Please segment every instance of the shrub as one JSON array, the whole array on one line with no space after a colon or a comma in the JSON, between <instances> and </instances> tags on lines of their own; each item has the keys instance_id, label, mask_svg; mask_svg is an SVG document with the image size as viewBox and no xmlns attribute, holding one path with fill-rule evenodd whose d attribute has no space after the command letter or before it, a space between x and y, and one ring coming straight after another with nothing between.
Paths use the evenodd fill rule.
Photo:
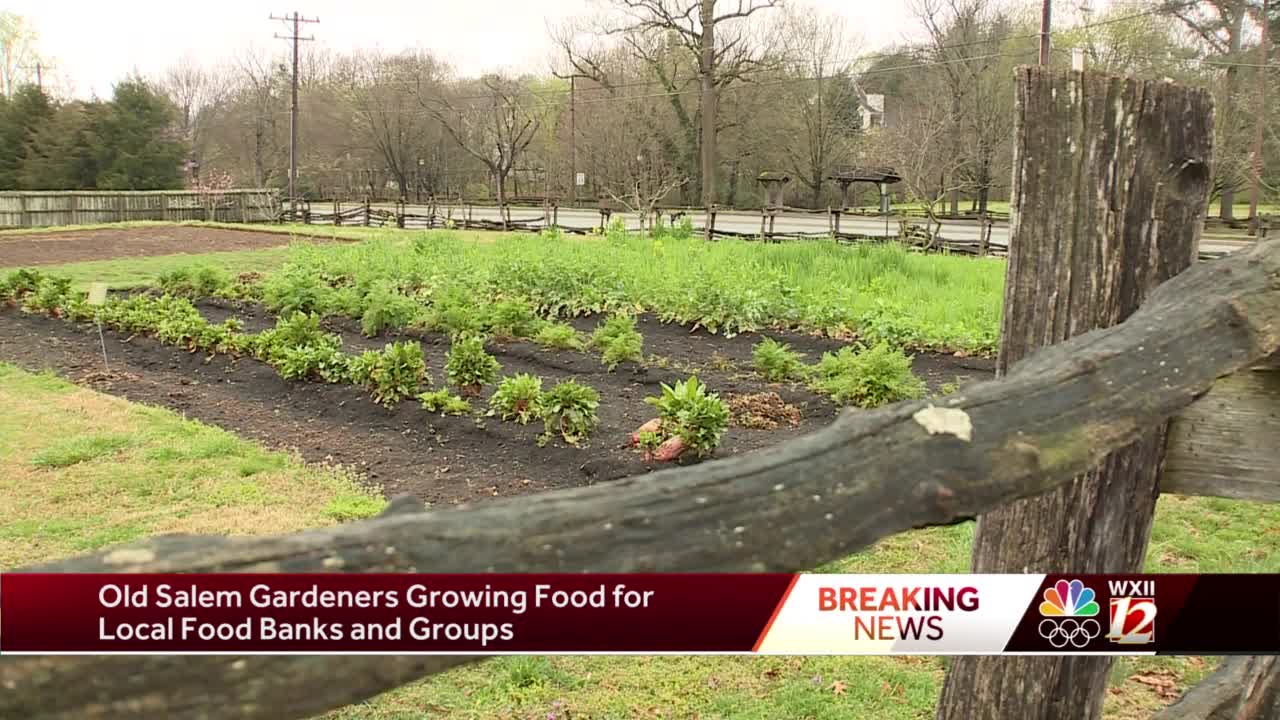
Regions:
<instances>
[{"instance_id":1,"label":"shrub","mask_svg":"<svg viewBox=\"0 0 1280 720\"><path fill-rule=\"evenodd\" d=\"M446 372L449 382L460 388L463 395L473 397L479 394L480 386L491 383L495 380L501 368L499 362L485 350L483 336L468 334L458 336L451 345L446 364Z\"/></svg>"},{"instance_id":2,"label":"shrub","mask_svg":"<svg viewBox=\"0 0 1280 720\"><path fill-rule=\"evenodd\" d=\"M534 417L537 403L542 393L542 378L523 373L503 379L490 399L490 415L497 414L504 420L514 419L522 424L526 424Z\"/></svg>"},{"instance_id":3,"label":"shrub","mask_svg":"<svg viewBox=\"0 0 1280 720\"><path fill-rule=\"evenodd\" d=\"M634 316L616 315L609 318L596 329L591 337L591 345L602 352L602 361L611 371L622 361L639 361L642 357L642 336L636 329L636 322Z\"/></svg>"},{"instance_id":4,"label":"shrub","mask_svg":"<svg viewBox=\"0 0 1280 720\"><path fill-rule=\"evenodd\" d=\"M712 453L718 445L729 420L729 409L717 394L708 393L705 385L699 382L696 376L690 376L687 380L676 383L674 387L661 383L662 396L645 398L645 402L657 408L661 422L659 431L664 443L671 441L669 456L658 459L671 459L687 449L694 449L700 456Z\"/></svg>"},{"instance_id":5,"label":"shrub","mask_svg":"<svg viewBox=\"0 0 1280 720\"><path fill-rule=\"evenodd\" d=\"M544 432L539 441L540 446L544 444L557 432L568 444L575 445L581 440L589 436L598 424L597 409L599 405L599 393L589 386L581 385L571 379L558 383L539 397L536 407L536 415L544 421Z\"/></svg>"},{"instance_id":6,"label":"shrub","mask_svg":"<svg viewBox=\"0 0 1280 720\"><path fill-rule=\"evenodd\" d=\"M547 323L540 328L533 338L535 342L545 347L566 350L582 350L584 345L575 329L570 325L563 323Z\"/></svg>"},{"instance_id":7,"label":"shrub","mask_svg":"<svg viewBox=\"0 0 1280 720\"><path fill-rule=\"evenodd\" d=\"M470 403L466 399L450 393L445 389L438 390L424 393L418 396L424 409L430 412L439 412L446 415L464 415L471 411Z\"/></svg>"},{"instance_id":8,"label":"shrub","mask_svg":"<svg viewBox=\"0 0 1280 720\"><path fill-rule=\"evenodd\" d=\"M359 367L347 370L350 376L357 372L371 390L374 402L391 408L402 399L416 395L424 382L430 383L421 346L416 341L388 343L382 352L369 351L361 355L354 365Z\"/></svg>"},{"instance_id":9,"label":"shrub","mask_svg":"<svg viewBox=\"0 0 1280 720\"><path fill-rule=\"evenodd\" d=\"M388 327L397 328L409 325L416 319L420 312L420 306L411 298L399 292L389 282L379 282L364 297L362 303L361 326L363 335L371 338Z\"/></svg>"},{"instance_id":10,"label":"shrub","mask_svg":"<svg viewBox=\"0 0 1280 720\"><path fill-rule=\"evenodd\" d=\"M752 355L755 369L769 381L776 382L801 379L804 374L803 354L793 351L789 345L778 342L771 338L765 338L754 346Z\"/></svg>"},{"instance_id":11,"label":"shrub","mask_svg":"<svg viewBox=\"0 0 1280 720\"><path fill-rule=\"evenodd\" d=\"M825 353L815 370L813 388L829 395L838 403L868 408L876 407L883 404L922 397L926 385L911 372L911 357L883 341L870 348L857 351L850 347L842 348L837 354Z\"/></svg>"}]
</instances>

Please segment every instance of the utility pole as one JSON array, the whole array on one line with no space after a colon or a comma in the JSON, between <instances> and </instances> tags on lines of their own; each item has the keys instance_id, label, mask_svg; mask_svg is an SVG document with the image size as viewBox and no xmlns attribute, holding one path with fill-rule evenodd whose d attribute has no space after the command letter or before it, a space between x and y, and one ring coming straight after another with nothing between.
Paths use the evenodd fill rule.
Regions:
<instances>
[{"instance_id":1,"label":"utility pole","mask_svg":"<svg viewBox=\"0 0 1280 720\"><path fill-rule=\"evenodd\" d=\"M22 69L30 70L34 69L37 81L37 87L40 92L43 93L43 86L42 75L43 69L49 68L43 61L37 60L34 65L26 66L22 66Z\"/></svg>"},{"instance_id":2,"label":"utility pole","mask_svg":"<svg viewBox=\"0 0 1280 720\"><path fill-rule=\"evenodd\" d=\"M1049 65L1050 57L1051 2L1051 0L1043 0L1041 22L1039 52L1039 65L1044 66Z\"/></svg>"},{"instance_id":3,"label":"utility pole","mask_svg":"<svg viewBox=\"0 0 1280 720\"><path fill-rule=\"evenodd\" d=\"M291 212L296 215L297 207L297 140L298 118L298 86L299 42L315 40L313 36L301 37L299 33L301 23L319 23L319 18L303 18L296 11L281 18L270 14L269 19L292 23L292 32L288 35L275 34L274 38L289 40L292 44L292 78L290 128L290 166L288 188Z\"/></svg>"},{"instance_id":4,"label":"utility pole","mask_svg":"<svg viewBox=\"0 0 1280 720\"><path fill-rule=\"evenodd\" d=\"M1250 198L1250 220L1248 232L1249 236L1257 236L1260 224L1258 212L1261 178L1264 167L1263 163L1264 139L1264 124L1266 117L1266 104L1268 49L1267 29L1269 22L1269 0L1263 0L1260 21L1261 34L1258 50L1258 66L1257 70L1259 101L1255 119L1255 132L1252 163L1253 174Z\"/></svg>"},{"instance_id":5,"label":"utility pole","mask_svg":"<svg viewBox=\"0 0 1280 720\"><path fill-rule=\"evenodd\" d=\"M570 134L572 175L571 180L574 207L579 203L579 191L577 183L578 160L576 140L576 74L570 76Z\"/></svg>"}]
</instances>

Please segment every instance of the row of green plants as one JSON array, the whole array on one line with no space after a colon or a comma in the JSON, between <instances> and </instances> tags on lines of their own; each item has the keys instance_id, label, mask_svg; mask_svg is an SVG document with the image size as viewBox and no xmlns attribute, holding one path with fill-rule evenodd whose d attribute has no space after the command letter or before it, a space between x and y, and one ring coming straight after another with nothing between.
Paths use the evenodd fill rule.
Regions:
<instances>
[{"instance_id":1,"label":"row of green plants","mask_svg":"<svg viewBox=\"0 0 1280 720\"><path fill-rule=\"evenodd\" d=\"M535 418L545 423L540 445L556 436L573 445L588 437L598 424L599 393L594 389L569 378L544 391L542 378L522 373L498 381L501 363L485 349L485 336L464 332L454 335L443 370L456 395L447 388L421 391L433 384L420 344L414 341L388 343L382 351L371 350L358 354L343 353L341 336L325 331L318 315L298 311L278 319L276 327L257 333L245 333L239 320L232 318L218 324L210 323L187 298L168 295L137 294L126 298L111 298L100 306L88 305L84 293L72 291L70 280L23 269L0 280L0 301L19 305L25 311L81 321L97 321L110 328L132 334L149 333L162 343L194 351L254 357L272 366L285 379L357 384L368 388L374 402L389 407L409 398L417 398L427 411L456 415L471 413L470 399L479 396L482 386L498 383L489 401L489 415L526 424ZM647 398L660 415L633 438L633 443L658 460L672 460L688 449L705 456L714 450L728 424L728 408L694 376L673 386L662 385L662 396ZM623 356L639 355L640 339L632 318L610 318L593 335L590 342L616 361Z\"/></svg>"},{"instance_id":2,"label":"row of green plants","mask_svg":"<svg viewBox=\"0 0 1280 720\"><path fill-rule=\"evenodd\" d=\"M825 352L815 365L805 364L805 355L794 350L787 344L766 337L753 347L753 364L756 371L768 380L775 382L803 382L816 392L826 394L839 404L870 408L890 403L923 397L926 390L926 384L911 371L912 357L885 341L869 345L843 347L837 353Z\"/></svg>"},{"instance_id":3,"label":"row of green plants","mask_svg":"<svg viewBox=\"0 0 1280 720\"><path fill-rule=\"evenodd\" d=\"M340 314L359 319L370 336L385 328L416 325L445 332L472 331L537 339L548 323L573 316L652 313L665 322L677 322L728 335L768 329L797 329L912 348L992 353L998 332L1004 267L999 261L914 253L893 244L841 246L831 243L761 244L730 240L708 243L669 233L659 241L623 233L605 243L527 235L497 243L473 243L450 231L417 232L412 240L399 233L348 245L295 244L285 265L256 285L213 292L255 295L277 313L297 311ZM562 326L547 335L563 341L567 330Z\"/></svg>"}]
</instances>

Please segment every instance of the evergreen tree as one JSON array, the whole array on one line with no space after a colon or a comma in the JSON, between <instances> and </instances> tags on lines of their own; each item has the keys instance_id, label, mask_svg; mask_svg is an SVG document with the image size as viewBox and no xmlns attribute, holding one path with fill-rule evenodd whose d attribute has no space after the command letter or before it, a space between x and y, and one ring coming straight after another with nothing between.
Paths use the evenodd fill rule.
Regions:
<instances>
[{"instance_id":1,"label":"evergreen tree","mask_svg":"<svg viewBox=\"0 0 1280 720\"><path fill-rule=\"evenodd\" d=\"M28 85L21 88L0 107L0 189L21 189L21 170L26 156L28 143L37 128L44 126L54 114L54 108L48 96L35 86Z\"/></svg>"},{"instance_id":2,"label":"evergreen tree","mask_svg":"<svg viewBox=\"0 0 1280 720\"><path fill-rule=\"evenodd\" d=\"M188 152L173 130L175 114L171 102L154 91L141 79L133 78L116 85L111 103L102 117L97 134L98 189L149 190L182 187L182 163Z\"/></svg>"},{"instance_id":3,"label":"evergreen tree","mask_svg":"<svg viewBox=\"0 0 1280 720\"><path fill-rule=\"evenodd\" d=\"M59 107L50 122L35 130L29 142L20 175L22 188L37 190L59 190L92 189L97 186L99 145L98 126L108 108L101 102L70 102Z\"/></svg>"}]
</instances>

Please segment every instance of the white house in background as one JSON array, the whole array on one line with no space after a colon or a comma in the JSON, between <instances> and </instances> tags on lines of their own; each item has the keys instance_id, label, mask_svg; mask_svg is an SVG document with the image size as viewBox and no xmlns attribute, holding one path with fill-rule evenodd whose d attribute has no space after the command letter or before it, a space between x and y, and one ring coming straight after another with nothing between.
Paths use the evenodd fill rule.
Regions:
<instances>
[{"instance_id":1,"label":"white house in background","mask_svg":"<svg viewBox=\"0 0 1280 720\"><path fill-rule=\"evenodd\" d=\"M885 96L881 94L863 94L860 99L861 127L866 130L885 126Z\"/></svg>"}]
</instances>

